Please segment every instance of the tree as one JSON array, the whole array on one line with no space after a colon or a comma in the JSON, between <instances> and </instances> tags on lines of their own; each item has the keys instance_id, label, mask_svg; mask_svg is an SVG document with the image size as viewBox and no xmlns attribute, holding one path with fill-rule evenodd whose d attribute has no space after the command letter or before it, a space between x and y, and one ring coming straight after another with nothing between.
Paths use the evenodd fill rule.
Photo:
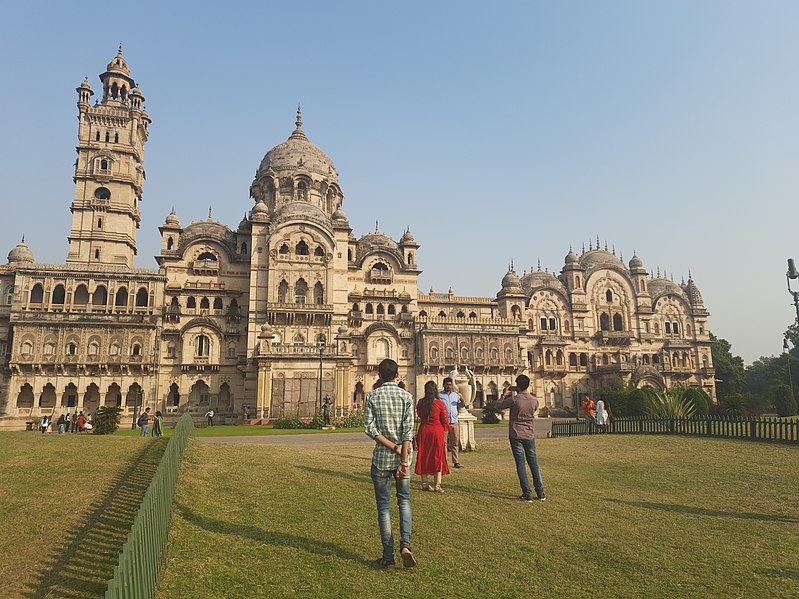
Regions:
<instances>
[{"instance_id":1,"label":"tree","mask_svg":"<svg viewBox=\"0 0 799 599\"><path fill-rule=\"evenodd\" d=\"M730 396L742 392L746 380L746 374L743 359L739 356L734 356L731 352L731 344L724 339L718 338L711 333L710 337L712 341L711 352L715 371L717 396L720 402Z\"/></svg>"},{"instance_id":2,"label":"tree","mask_svg":"<svg viewBox=\"0 0 799 599\"><path fill-rule=\"evenodd\" d=\"M94 426L93 433L101 435L112 434L118 429L122 408L114 406L101 406L98 411L94 420Z\"/></svg>"},{"instance_id":3,"label":"tree","mask_svg":"<svg viewBox=\"0 0 799 599\"><path fill-rule=\"evenodd\" d=\"M779 382L774 382L769 388L769 394L775 406L778 416L783 417L797 415L797 404L789 387L783 383Z\"/></svg>"}]
</instances>

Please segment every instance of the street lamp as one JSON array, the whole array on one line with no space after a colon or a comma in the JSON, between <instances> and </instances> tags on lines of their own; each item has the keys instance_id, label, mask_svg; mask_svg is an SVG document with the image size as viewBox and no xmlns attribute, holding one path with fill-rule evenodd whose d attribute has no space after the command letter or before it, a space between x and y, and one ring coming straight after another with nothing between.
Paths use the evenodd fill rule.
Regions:
<instances>
[{"instance_id":1,"label":"street lamp","mask_svg":"<svg viewBox=\"0 0 799 599\"><path fill-rule=\"evenodd\" d=\"M132 423L131 430L135 430L137 426L137 421L139 404L141 396L141 388L136 388L133 393L134 397L134 410Z\"/></svg>"},{"instance_id":2,"label":"street lamp","mask_svg":"<svg viewBox=\"0 0 799 599\"><path fill-rule=\"evenodd\" d=\"M794 291L791 287L791 280L796 281L799 277L799 271L797 271L794 261L794 259L790 258L787 260L788 266L788 270L786 274L786 279L789 293L793 296L793 302L796 312L797 324L799 324L799 291Z\"/></svg>"},{"instance_id":3,"label":"street lamp","mask_svg":"<svg viewBox=\"0 0 799 599\"><path fill-rule=\"evenodd\" d=\"M323 411L322 410L323 394L322 387L323 365L323 356L326 345L326 336L323 334L321 334L318 339L317 344L319 351L319 412Z\"/></svg>"},{"instance_id":4,"label":"street lamp","mask_svg":"<svg viewBox=\"0 0 799 599\"><path fill-rule=\"evenodd\" d=\"M788 352L789 346L788 341L786 336L783 343L783 351L786 358L786 362L789 380L789 383L791 391L791 396L794 397L794 390L792 380L792 375L790 365L790 355Z\"/></svg>"}]
</instances>

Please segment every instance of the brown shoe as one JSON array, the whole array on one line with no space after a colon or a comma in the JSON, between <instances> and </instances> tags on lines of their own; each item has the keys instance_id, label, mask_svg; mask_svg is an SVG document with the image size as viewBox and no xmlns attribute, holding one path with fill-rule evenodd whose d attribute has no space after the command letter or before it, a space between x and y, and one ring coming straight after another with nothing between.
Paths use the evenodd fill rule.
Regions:
<instances>
[{"instance_id":1,"label":"brown shoe","mask_svg":"<svg viewBox=\"0 0 799 599\"><path fill-rule=\"evenodd\" d=\"M410 549L406 547L402 549L401 554L402 561L405 568L411 568L416 566L417 562Z\"/></svg>"},{"instance_id":2,"label":"brown shoe","mask_svg":"<svg viewBox=\"0 0 799 599\"><path fill-rule=\"evenodd\" d=\"M395 562L386 560L382 558L376 560L375 564L377 568L382 570L391 571L395 570L396 568Z\"/></svg>"}]
</instances>

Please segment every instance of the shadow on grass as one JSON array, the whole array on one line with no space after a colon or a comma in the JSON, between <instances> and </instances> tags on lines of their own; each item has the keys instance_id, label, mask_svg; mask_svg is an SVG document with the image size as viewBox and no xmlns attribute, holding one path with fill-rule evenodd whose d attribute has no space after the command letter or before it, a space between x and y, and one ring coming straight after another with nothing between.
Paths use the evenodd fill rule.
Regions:
<instances>
[{"instance_id":1,"label":"shadow on grass","mask_svg":"<svg viewBox=\"0 0 799 599\"><path fill-rule=\"evenodd\" d=\"M90 512L80 517L76 525L65 536L61 544L54 549L43 570L39 573L33 587L23 596L38 598L48 597L83 598L104 596L108 580L113 577L113 571L140 504L156 470L168 441L162 438L149 442L141 449L128 466L97 501Z\"/></svg>"},{"instance_id":2,"label":"shadow on grass","mask_svg":"<svg viewBox=\"0 0 799 599\"><path fill-rule=\"evenodd\" d=\"M334 557L360 564L369 566L373 565L373 560L366 559L341 548L339 545L310 538L266 530L253 526L238 524L210 518L197 514L181 504L176 504L175 508L180 517L186 521L200 528L216 533L252 540L277 547L290 547L302 550L317 555Z\"/></svg>"},{"instance_id":3,"label":"shadow on grass","mask_svg":"<svg viewBox=\"0 0 799 599\"><path fill-rule=\"evenodd\" d=\"M786 568L759 568L754 570L755 573L765 576L788 579L799 581L799 570Z\"/></svg>"},{"instance_id":4,"label":"shadow on grass","mask_svg":"<svg viewBox=\"0 0 799 599\"><path fill-rule=\"evenodd\" d=\"M705 508L673 504L633 501L625 501L617 499L606 498L605 501L611 502L634 507L664 511L706 516L722 517L739 519L791 523L799 523L799 518L794 517L746 512L723 511Z\"/></svg>"}]
</instances>

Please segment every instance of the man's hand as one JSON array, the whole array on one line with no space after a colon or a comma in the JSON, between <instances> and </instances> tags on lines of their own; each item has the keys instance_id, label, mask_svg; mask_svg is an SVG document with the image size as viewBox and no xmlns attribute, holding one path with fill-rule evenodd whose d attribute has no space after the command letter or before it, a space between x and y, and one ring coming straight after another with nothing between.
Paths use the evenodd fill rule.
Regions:
<instances>
[{"instance_id":1,"label":"man's hand","mask_svg":"<svg viewBox=\"0 0 799 599\"><path fill-rule=\"evenodd\" d=\"M401 479L406 477L408 473L408 463L402 463L402 461L395 472L395 478Z\"/></svg>"}]
</instances>

